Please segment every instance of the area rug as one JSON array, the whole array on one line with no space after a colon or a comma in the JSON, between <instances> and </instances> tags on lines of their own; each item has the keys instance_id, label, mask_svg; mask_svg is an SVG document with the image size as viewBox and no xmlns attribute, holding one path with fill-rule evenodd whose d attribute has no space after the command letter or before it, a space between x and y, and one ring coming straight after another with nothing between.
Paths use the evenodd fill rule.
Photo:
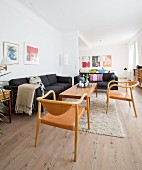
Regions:
<instances>
[{"instance_id":1,"label":"area rug","mask_svg":"<svg viewBox=\"0 0 142 170\"><path fill-rule=\"evenodd\" d=\"M115 100L110 100L108 114L106 114L106 94L104 93L98 93L98 98L94 93L91 97L91 101L90 116L91 117L90 122L90 130L86 130L88 129L87 118L87 114L83 114L85 115L80 119L79 124L79 130L82 131L96 134L113 136L116 137L125 137L125 134L121 123L119 117L118 112L116 106ZM85 102L84 100L83 102Z\"/></svg>"}]
</instances>

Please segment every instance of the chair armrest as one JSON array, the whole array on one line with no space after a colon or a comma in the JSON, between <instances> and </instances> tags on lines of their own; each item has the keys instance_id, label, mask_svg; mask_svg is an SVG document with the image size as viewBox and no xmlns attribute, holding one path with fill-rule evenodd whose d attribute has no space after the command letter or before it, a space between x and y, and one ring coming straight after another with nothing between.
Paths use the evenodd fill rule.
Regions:
<instances>
[{"instance_id":1,"label":"chair armrest","mask_svg":"<svg viewBox=\"0 0 142 170\"><path fill-rule=\"evenodd\" d=\"M67 83L72 84L72 77L67 77L61 76L57 76L57 82L60 83Z\"/></svg>"}]
</instances>

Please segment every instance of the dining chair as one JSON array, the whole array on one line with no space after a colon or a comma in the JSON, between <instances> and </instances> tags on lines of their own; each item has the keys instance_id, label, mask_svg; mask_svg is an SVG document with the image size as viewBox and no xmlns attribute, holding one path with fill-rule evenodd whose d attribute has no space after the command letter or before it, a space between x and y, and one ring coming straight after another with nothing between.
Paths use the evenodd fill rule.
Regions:
<instances>
[{"instance_id":1,"label":"dining chair","mask_svg":"<svg viewBox=\"0 0 142 170\"><path fill-rule=\"evenodd\" d=\"M86 110L87 110L88 125L88 129L90 129L90 116L89 103L89 99L86 93L82 95L82 97L76 101L57 101L56 98L55 92L52 90L51 90L44 95L45 96L39 97L37 98L38 104L38 111L37 118L36 131L35 146L37 146L38 136L39 127L40 123L42 123L48 125L53 126L64 129L73 131L75 132L74 151L74 160L76 163L77 159L77 154L78 136L78 126L79 120ZM87 100L86 104L83 106L78 105L83 101L83 100L85 97ZM41 107L42 105L45 111L46 109L46 112L43 117L42 115L41 117ZM51 94L52 92L53 96L53 100L50 100L46 99L47 96Z\"/></svg>"},{"instance_id":2,"label":"dining chair","mask_svg":"<svg viewBox=\"0 0 142 170\"><path fill-rule=\"evenodd\" d=\"M133 93L133 89L140 83L137 81L131 81L119 82L115 80L113 80L109 82L107 88L107 100L106 104L107 102L106 114L108 111L109 103L109 99L113 99L120 100L128 101L129 102L129 106L131 106L130 103L131 101L134 109L135 117L137 117L137 114L134 100ZM114 87L116 86L120 89L116 90L111 90L113 86ZM126 89L124 90L121 89Z\"/></svg>"}]
</instances>

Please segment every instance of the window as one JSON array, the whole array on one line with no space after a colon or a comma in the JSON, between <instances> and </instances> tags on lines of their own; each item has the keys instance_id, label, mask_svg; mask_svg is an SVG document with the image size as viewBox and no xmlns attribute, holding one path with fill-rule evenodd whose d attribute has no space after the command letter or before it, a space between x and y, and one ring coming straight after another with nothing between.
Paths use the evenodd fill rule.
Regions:
<instances>
[{"instance_id":1,"label":"window","mask_svg":"<svg viewBox=\"0 0 142 170\"><path fill-rule=\"evenodd\" d=\"M135 40L135 42L129 46L129 62L128 66L129 70L136 68L136 65L138 65L138 44Z\"/></svg>"}]
</instances>

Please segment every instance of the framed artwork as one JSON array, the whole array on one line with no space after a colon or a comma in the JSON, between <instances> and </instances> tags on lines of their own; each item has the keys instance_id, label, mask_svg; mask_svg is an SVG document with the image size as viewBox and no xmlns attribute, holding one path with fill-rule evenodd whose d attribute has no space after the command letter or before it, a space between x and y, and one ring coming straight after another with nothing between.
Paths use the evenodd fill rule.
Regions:
<instances>
[{"instance_id":1,"label":"framed artwork","mask_svg":"<svg viewBox=\"0 0 142 170\"><path fill-rule=\"evenodd\" d=\"M99 56L92 56L92 67L100 67L100 65Z\"/></svg>"},{"instance_id":2,"label":"framed artwork","mask_svg":"<svg viewBox=\"0 0 142 170\"><path fill-rule=\"evenodd\" d=\"M39 64L39 57L38 54L39 56L39 51L38 47L35 46L27 43L25 43L25 47L24 58L24 64Z\"/></svg>"},{"instance_id":3,"label":"framed artwork","mask_svg":"<svg viewBox=\"0 0 142 170\"><path fill-rule=\"evenodd\" d=\"M106 55L104 56L105 60L104 62L103 60L103 67L111 67L112 65L112 56L110 55Z\"/></svg>"},{"instance_id":4,"label":"framed artwork","mask_svg":"<svg viewBox=\"0 0 142 170\"><path fill-rule=\"evenodd\" d=\"M3 55L4 57L8 57L12 62L12 63L17 64L19 63L19 45L17 44L12 43L8 42L3 42Z\"/></svg>"},{"instance_id":5,"label":"framed artwork","mask_svg":"<svg viewBox=\"0 0 142 170\"><path fill-rule=\"evenodd\" d=\"M89 68L90 66L90 56L82 56L82 68Z\"/></svg>"}]
</instances>

